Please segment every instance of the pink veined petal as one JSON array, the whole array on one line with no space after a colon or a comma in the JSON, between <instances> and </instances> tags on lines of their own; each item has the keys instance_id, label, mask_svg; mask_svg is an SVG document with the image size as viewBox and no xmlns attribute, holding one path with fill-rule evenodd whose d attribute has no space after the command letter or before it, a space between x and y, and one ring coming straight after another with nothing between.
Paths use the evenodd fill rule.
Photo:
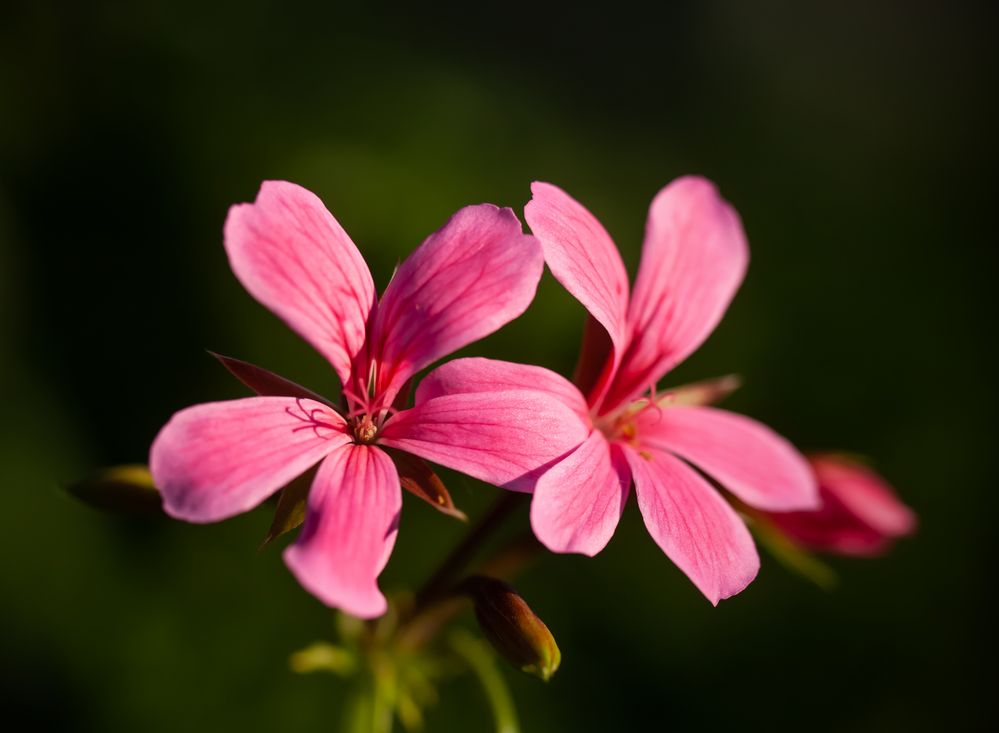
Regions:
<instances>
[{"instance_id":1,"label":"pink veined petal","mask_svg":"<svg viewBox=\"0 0 999 733\"><path fill-rule=\"evenodd\" d=\"M900 537L911 533L915 530L917 522L915 513L900 500L891 486L874 471L857 462L849 461L834 455L821 455L811 457L811 465L823 490L834 495L843 505L859 519L877 532L889 537Z\"/></svg>"},{"instance_id":2,"label":"pink veined petal","mask_svg":"<svg viewBox=\"0 0 999 733\"><path fill-rule=\"evenodd\" d=\"M285 562L303 586L324 603L361 618L376 618L386 612L387 604L377 585L377 578L387 562L395 542L402 500L399 479L393 463L386 453L375 446L348 444L333 452L320 466L309 494L306 520L298 539L284 553Z\"/></svg>"},{"instance_id":3,"label":"pink veined petal","mask_svg":"<svg viewBox=\"0 0 999 733\"><path fill-rule=\"evenodd\" d=\"M225 224L225 245L233 271L244 286L256 299L281 318L329 360L344 384L348 384L352 361L364 345L367 320L374 303L375 293L370 273L362 257L344 230L314 194L296 184L280 181L265 181L254 203L232 206Z\"/></svg>"},{"instance_id":4,"label":"pink veined petal","mask_svg":"<svg viewBox=\"0 0 999 733\"><path fill-rule=\"evenodd\" d=\"M605 398L602 410L608 412L645 390L699 347L718 324L744 277L748 262L748 247L738 214L718 194L713 184L702 178L683 177L666 186L655 198L649 211L642 257L628 313L629 343L620 368Z\"/></svg>"},{"instance_id":5,"label":"pink veined petal","mask_svg":"<svg viewBox=\"0 0 999 733\"><path fill-rule=\"evenodd\" d=\"M536 182L532 184L532 199L525 207L525 217L533 233L540 241L546 261L554 276L587 310L606 330L612 345L611 365L604 378L610 377L620 358L626 342L626 319L628 304L628 276L616 246L602 225L590 212L561 189L548 183ZM602 384L595 387L600 391Z\"/></svg>"},{"instance_id":6,"label":"pink veined petal","mask_svg":"<svg viewBox=\"0 0 999 733\"><path fill-rule=\"evenodd\" d=\"M815 478L805 458L785 439L761 423L739 414L710 407L669 406L657 411L649 409L639 416L637 425L640 443L673 452L697 466L746 503L757 508L772 511L782 511L815 509L819 507L818 490Z\"/></svg>"},{"instance_id":7,"label":"pink veined petal","mask_svg":"<svg viewBox=\"0 0 999 733\"><path fill-rule=\"evenodd\" d=\"M594 431L575 451L559 462L538 480L531 503L531 524L536 537L550 550L557 552L573 552L593 556L604 548L615 531L624 508L631 479L630 471L618 449L613 449L600 431Z\"/></svg>"},{"instance_id":8,"label":"pink veined petal","mask_svg":"<svg viewBox=\"0 0 999 733\"><path fill-rule=\"evenodd\" d=\"M587 438L588 429L577 415L555 398L541 392L521 390L500 392L455 394L436 397L395 415L387 422L379 437L380 443L403 450L495 485L518 491L531 492L538 477Z\"/></svg>"},{"instance_id":9,"label":"pink veined petal","mask_svg":"<svg viewBox=\"0 0 999 733\"><path fill-rule=\"evenodd\" d=\"M401 264L380 301L375 320L374 352L379 358L378 392L391 400L402 385L418 371L444 356L495 331L524 312L534 297L543 267L542 255L537 240L523 233L521 224L512 210L484 204L462 208L439 230L433 234Z\"/></svg>"},{"instance_id":10,"label":"pink veined petal","mask_svg":"<svg viewBox=\"0 0 999 733\"><path fill-rule=\"evenodd\" d=\"M759 559L748 529L732 507L694 470L672 455L656 450L638 452L625 445L623 451L631 468L640 510L647 528L664 553L678 566L713 604L742 591L755 577L759 568Z\"/></svg>"},{"instance_id":11,"label":"pink veined petal","mask_svg":"<svg viewBox=\"0 0 999 733\"><path fill-rule=\"evenodd\" d=\"M162 493L165 511L176 518L199 523L214 522L248 511L338 447L349 441L343 418L326 405L308 399L268 396L197 405L176 413L153 441L150 456L150 468L155 484Z\"/></svg>"},{"instance_id":12,"label":"pink veined petal","mask_svg":"<svg viewBox=\"0 0 999 733\"><path fill-rule=\"evenodd\" d=\"M574 385L559 374L542 367L476 357L451 360L432 371L420 382L415 394L415 404L420 404L430 399L448 394L484 392L500 392L514 390L538 390L550 394L578 414L584 422L589 423L589 411L584 397Z\"/></svg>"}]
</instances>

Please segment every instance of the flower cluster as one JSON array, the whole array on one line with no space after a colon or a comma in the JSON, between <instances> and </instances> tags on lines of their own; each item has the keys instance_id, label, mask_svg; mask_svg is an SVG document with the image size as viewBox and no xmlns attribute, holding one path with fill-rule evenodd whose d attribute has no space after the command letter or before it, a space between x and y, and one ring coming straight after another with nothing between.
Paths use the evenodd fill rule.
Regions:
<instances>
[{"instance_id":1,"label":"flower cluster","mask_svg":"<svg viewBox=\"0 0 999 733\"><path fill-rule=\"evenodd\" d=\"M285 562L304 587L326 604L362 618L380 617L388 607L377 583L398 534L402 487L451 509L450 498L426 460L514 492L531 494L531 526L538 540L552 552L598 553L614 533L632 486L649 534L712 603L740 592L755 577L760 563L741 508L764 514L800 544L831 551L870 553L913 528L913 517L874 473L824 456L808 461L789 442L756 420L711 406L734 386L729 379L659 390L656 383L699 347L720 321L746 273L749 247L737 213L705 179L685 176L658 193L649 212L641 263L632 289L614 242L593 214L557 187L537 182L524 214L533 234L526 235L514 211L485 204L463 208L401 263L379 299L370 272L353 241L316 196L291 182L265 182L255 202L232 207L225 225L225 246L233 272L249 292L312 345L329 362L343 387L337 403L259 367L226 358L223 362L258 395L241 399L197 405L176 413L150 448L150 471L168 514L190 522L215 522L252 509L305 474L308 484L302 531L285 552ZM520 316L531 303L545 264L590 315L574 380L540 367L479 358L456 359L439 366L412 387L419 372Z\"/></svg>"}]
</instances>

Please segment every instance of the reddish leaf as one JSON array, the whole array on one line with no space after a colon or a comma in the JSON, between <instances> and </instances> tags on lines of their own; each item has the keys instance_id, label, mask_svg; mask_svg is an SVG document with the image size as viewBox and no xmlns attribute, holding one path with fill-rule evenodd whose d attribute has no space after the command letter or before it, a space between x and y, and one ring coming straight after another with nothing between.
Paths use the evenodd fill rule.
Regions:
<instances>
[{"instance_id":1,"label":"reddish leaf","mask_svg":"<svg viewBox=\"0 0 999 733\"><path fill-rule=\"evenodd\" d=\"M467 521L467 516L455 506L448 491L441 480L425 461L415 456L396 450L388 450L398 470L401 486L414 495L422 499L439 511L462 521Z\"/></svg>"},{"instance_id":2,"label":"reddish leaf","mask_svg":"<svg viewBox=\"0 0 999 733\"><path fill-rule=\"evenodd\" d=\"M214 357L234 376L245 385L259 395L266 396L283 396L312 399L333 406L329 400L300 385L263 368L238 359L224 356L213 352L208 352Z\"/></svg>"}]
</instances>

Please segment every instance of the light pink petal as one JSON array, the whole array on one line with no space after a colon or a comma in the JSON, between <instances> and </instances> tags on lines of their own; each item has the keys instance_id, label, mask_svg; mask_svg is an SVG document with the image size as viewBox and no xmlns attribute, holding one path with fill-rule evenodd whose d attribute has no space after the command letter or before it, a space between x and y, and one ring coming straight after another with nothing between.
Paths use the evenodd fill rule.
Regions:
<instances>
[{"instance_id":1,"label":"light pink petal","mask_svg":"<svg viewBox=\"0 0 999 733\"><path fill-rule=\"evenodd\" d=\"M376 316L375 339L380 360L377 389L391 399L403 384L418 371L444 356L495 331L523 313L533 299L543 268L542 254L536 239L522 233L522 226L513 211L489 205L477 205L460 209L442 228L432 235L402 263L383 295Z\"/></svg>"},{"instance_id":2,"label":"light pink petal","mask_svg":"<svg viewBox=\"0 0 999 733\"><path fill-rule=\"evenodd\" d=\"M285 551L284 560L301 584L324 603L361 618L376 618L386 611L387 603L377 585L377 578L387 562L396 538L402 499L399 479L392 461L385 452L373 446L348 444L335 451L321 464L310 491L305 524L296 542Z\"/></svg>"},{"instance_id":3,"label":"light pink petal","mask_svg":"<svg viewBox=\"0 0 999 733\"><path fill-rule=\"evenodd\" d=\"M367 319L374 302L374 286L366 264L347 234L315 195L300 186L282 181L263 182L255 203L231 207L225 226L225 245L233 271L244 286L254 297L281 318L330 361L345 385L349 382L352 361L364 345Z\"/></svg>"},{"instance_id":4,"label":"light pink petal","mask_svg":"<svg viewBox=\"0 0 999 733\"><path fill-rule=\"evenodd\" d=\"M451 360L432 371L420 382L415 394L415 405L437 397L448 394L487 392L500 392L514 390L537 390L548 393L577 413L584 422L589 420L588 408L584 397L574 385L559 374L542 367L482 358L475 357Z\"/></svg>"},{"instance_id":5,"label":"light pink petal","mask_svg":"<svg viewBox=\"0 0 999 733\"><path fill-rule=\"evenodd\" d=\"M691 580L712 603L739 593L755 578L759 568L759 559L748 529L734 510L697 472L669 453L653 450L639 452L624 446L623 451L631 468L639 506L649 532L663 551Z\"/></svg>"},{"instance_id":6,"label":"light pink petal","mask_svg":"<svg viewBox=\"0 0 999 733\"><path fill-rule=\"evenodd\" d=\"M626 341L626 317L628 305L628 276L616 246L602 225L589 211L557 186L536 181L532 186L532 200L525 206L525 217L532 231L541 243L545 260L555 277L607 331L613 346L613 358L619 359Z\"/></svg>"},{"instance_id":7,"label":"light pink petal","mask_svg":"<svg viewBox=\"0 0 999 733\"><path fill-rule=\"evenodd\" d=\"M165 511L174 517L192 522L214 522L242 513L256 506L270 495L307 470L336 448L349 441L343 418L326 405L312 400L288 397L266 396L197 405L176 413L153 441L150 456L150 468L155 484L162 493Z\"/></svg>"},{"instance_id":8,"label":"light pink petal","mask_svg":"<svg viewBox=\"0 0 999 733\"><path fill-rule=\"evenodd\" d=\"M625 505L631 478L626 462L599 431L593 431L587 440L572 453L544 474L537 482L531 504L531 524L537 538L549 549L555 552L574 552L592 556L604 548L616 529Z\"/></svg>"},{"instance_id":9,"label":"light pink petal","mask_svg":"<svg viewBox=\"0 0 999 733\"><path fill-rule=\"evenodd\" d=\"M900 500L891 486L878 474L862 464L831 454L811 457L811 465L823 490L834 495L849 511L874 530L888 537L900 537L911 533L915 530L917 522L915 513Z\"/></svg>"},{"instance_id":10,"label":"light pink petal","mask_svg":"<svg viewBox=\"0 0 999 733\"><path fill-rule=\"evenodd\" d=\"M538 391L506 391L458 394L436 397L392 417L381 432L379 442L408 452L498 486L519 491L531 491L538 476L571 451L588 436L588 429L577 415L555 398Z\"/></svg>"},{"instance_id":11,"label":"light pink petal","mask_svg":"<svg viewBox=\"0 0 999 733\"><path fill-rule=\"evenodd\" d=\"M805 458L785 439L763 424L742 415L710 407L693 407L675 406L656 411L647 409L638 419L638 434L642 444L673 452L694 464L747 504L761 509L781 511L818 508L819 502L816 480Z\"/></svg>"},{"instance_id":12,"label":"light pink petal","mask_svg":"<svg viewBox=\"0 0 999 733\"><path fill-rule=\"evenodd\" d=\"M648 217L642 257L628 313L629 345L621 360L621 368L605 399L604 409L609 411L643 391L699 347L717 325L742 281L748 264L748 247L738 214L719 195L714 186L702 177L683 177L668 185L654 198Z\"/></svg>"}]
</instances>

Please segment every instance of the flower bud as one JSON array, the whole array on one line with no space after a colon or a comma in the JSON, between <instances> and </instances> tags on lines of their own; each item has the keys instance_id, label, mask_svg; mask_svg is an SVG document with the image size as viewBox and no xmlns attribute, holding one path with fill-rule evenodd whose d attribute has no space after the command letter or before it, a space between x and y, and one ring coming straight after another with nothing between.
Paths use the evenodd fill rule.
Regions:
<instances>
[{"instance_id":1,"label":"flower bud","mask_svg":"<svg viewBox=\"0 0 999 733\"><path fill-rule=\"evenodd\" d=\"M464 581L459 588L473 600L476 618L485 636L496 650L511 663L523 671L547 681L559 667L561 655L555 640L545 624L531 609L523 598L509 585L501 581L483 576L471 576Z\"/></svg>"}]
</instances>

